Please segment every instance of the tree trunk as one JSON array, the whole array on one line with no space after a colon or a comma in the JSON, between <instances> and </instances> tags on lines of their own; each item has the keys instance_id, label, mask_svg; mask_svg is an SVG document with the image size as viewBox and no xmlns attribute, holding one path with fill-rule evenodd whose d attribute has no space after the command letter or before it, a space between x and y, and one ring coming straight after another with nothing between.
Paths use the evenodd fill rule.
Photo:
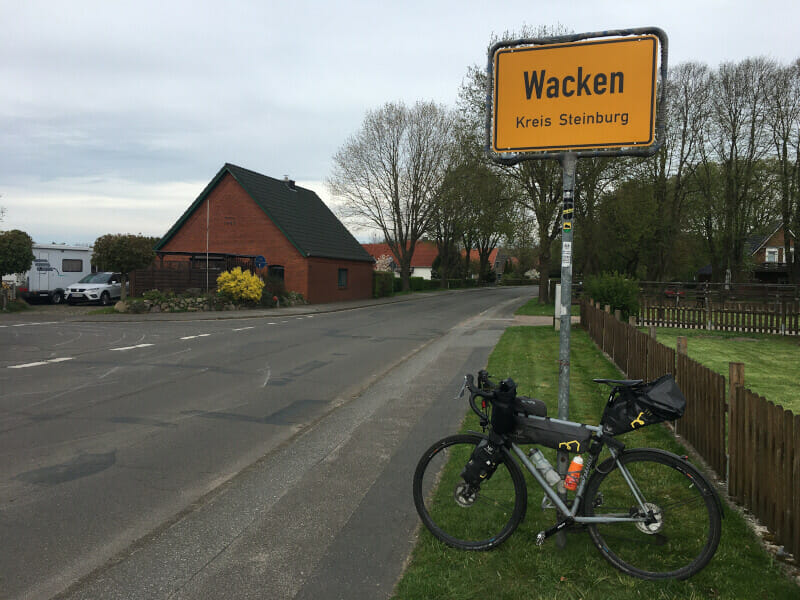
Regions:
<instances>
[{"instance_id":1,"label":"tree trunk","mask_svg":"<svg viewBox=\"0 0 800 600\"><path fill-rule=\"evenodd\" d=\"M402 291L410 291L410 258L408 262L405 261L401 263L400 267L401 275L401 287Z\"/></svg>"},{"instance_id":2,"label":"tree trunk","mask_svg":"<svg viewBox=\"0 0 800 600\"><path fill-rule=\"evenodd\" d=\"M549 291L549 276L551 256L549 251L545 252L541 252L539 258L539 270L540 274L538 300L539 304L550 304Z\"/></svg>"}]
</instances>

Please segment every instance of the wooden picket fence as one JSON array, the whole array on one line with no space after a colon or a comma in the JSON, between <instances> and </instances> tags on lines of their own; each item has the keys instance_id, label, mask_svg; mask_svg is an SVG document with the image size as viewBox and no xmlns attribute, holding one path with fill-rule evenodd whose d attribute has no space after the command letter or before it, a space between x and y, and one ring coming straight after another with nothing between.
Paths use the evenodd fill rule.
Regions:
<instances>
[{"instance_id":1,"label":"wooden picket fence","mask_svg":"<svg viewBox=\"0 0 800 600\"><path fill-rule=\"evenodd\" d=\"M752 512L774 535L777 543L796 556L800 556L800 418L739 385L727 387L725 377L664 345L588 301L581 301L581 323L595 342L629 378L651 380L667 373L673 373L687 400L687 408L683 417L675 423L675 431L696 450L721 479L728 481L730 497Z\"/></svg>"},{"instance_id":2,"label":"wooden picket fence","mask_svg":"<svg viewBox=\"0 0 800 600\"><path fill-rule=\"evenodd\" d=\"M649 326L732 331L747 333L766 333L784 335L800 335L800 303L792 301L785 301L778 303L744 303L738 302L714 303L708 302L706 306L683 305L657 302L644 298L640 301L639 325Z\"/></svg>"},{"instance_id":3,"label":"wooden picket fence","mask_svg":"<svg viewBox=\"0 0 800 600\"><path fill-rule=\"evenodd\" d=\"M772 403L740 386L736 386L731 397L729 424L729 442L730 464L729 493L736 502L747 507L775 536L778 543L785 545L786 550L798 557L800 533L800 416Z\"/></svg>"}]
</instances>

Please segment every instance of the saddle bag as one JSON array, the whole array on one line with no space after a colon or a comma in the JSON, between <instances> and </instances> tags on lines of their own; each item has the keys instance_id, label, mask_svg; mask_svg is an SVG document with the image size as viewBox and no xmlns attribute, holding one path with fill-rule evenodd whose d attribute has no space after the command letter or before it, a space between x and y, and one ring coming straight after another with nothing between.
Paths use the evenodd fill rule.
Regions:
<instances>
[{"instance_id":1,"label":"saddle bag","mask_svg":"<svg viewBox=\"0 0 800 600\"><path fill-rule=\"evenodd\" d=\"M620 435L648 425L679 419L684 413L686 405L686 400L671 374L667 374L645 385L629 387L623 387L615 397L606 407L601 420L603 432L613 435Z\"/></svg>"}]
</instances>

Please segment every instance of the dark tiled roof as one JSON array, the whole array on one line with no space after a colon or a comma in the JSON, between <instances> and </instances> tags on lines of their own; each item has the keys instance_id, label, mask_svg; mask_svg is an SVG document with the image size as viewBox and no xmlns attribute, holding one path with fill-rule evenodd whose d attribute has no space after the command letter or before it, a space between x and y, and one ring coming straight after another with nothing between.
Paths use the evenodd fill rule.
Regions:
<instances>
[{"instance_id":1,"label":"dark tiled roof","mask_svg":"<svg viewBox=\"0 0 800 600\"><path fill-rule=\"evenodd\" d=\"M231 164L227 162L201 194L156 246L156 250L162 247L180 228L189 216L206 198L227 172L233 177L303 256L374 262L371 257L331 211L313 191Z\"/></svg>"}]
</instances>

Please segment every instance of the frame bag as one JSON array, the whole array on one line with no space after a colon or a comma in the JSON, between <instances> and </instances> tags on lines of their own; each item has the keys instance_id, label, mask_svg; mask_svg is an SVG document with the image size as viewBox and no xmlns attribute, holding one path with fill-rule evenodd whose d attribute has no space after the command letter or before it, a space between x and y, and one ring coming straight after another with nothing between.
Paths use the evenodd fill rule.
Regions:
<instances>
[{"instance_id":1,"label":"frame bag","mask_svg":"<svg viewBox=\"0 0 800 600\"><path fill-rule=\"evenodd\" d=\"M626 433L645 426L678 419L684 414L686 403L685 398L671 374L667 374L649 383L637 386L620 388L618 393L606 407L601 422L604 433L615 435Z\"/></svg>"}]
</instances>

